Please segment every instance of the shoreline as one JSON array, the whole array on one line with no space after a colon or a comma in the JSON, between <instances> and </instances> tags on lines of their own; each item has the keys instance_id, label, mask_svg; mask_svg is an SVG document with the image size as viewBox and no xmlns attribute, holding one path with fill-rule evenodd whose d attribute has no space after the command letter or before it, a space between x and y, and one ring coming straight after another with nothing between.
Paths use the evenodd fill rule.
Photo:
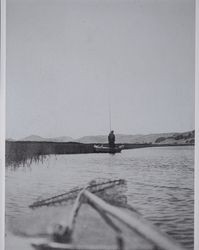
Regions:
<instances>
[{"instance_id":1,"label":"shoreline","mask_svg":"<svg viewBox=\"0 0 199 250\"><path fill-rule=\"evenodd\" d=\"M13 165L25 164L27 160L32 160L36 161L43 157L49 155L72 154L83 154L96 153L95 148L94 150L94 145L99 145L108 146L108 143L90 143L68 142L57 142L35 141L6 141L6 166ZM159 147L194 146L194 143L172 143L168 144L154 143L156 144L148 143L117 143L116 146L124 146L123 150L136 149L140 148L155 147Z\"/></svg>"}]
</instances>

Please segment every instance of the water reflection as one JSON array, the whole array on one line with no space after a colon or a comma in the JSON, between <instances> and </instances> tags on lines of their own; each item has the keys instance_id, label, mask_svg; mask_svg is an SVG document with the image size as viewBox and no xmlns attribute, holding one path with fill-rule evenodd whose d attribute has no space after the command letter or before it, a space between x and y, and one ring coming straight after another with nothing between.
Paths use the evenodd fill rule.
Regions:
<instances>
[{"instance_id":1,"label":"water reflection","mask_svg":"<svg viewBox=\"0 0 199 250\"><path fill-rule=\"evenodd\" d=\"M84 185L93 179L100 178L120 178L126 180L128 188L126 192L129 204L162 229L190 249L193 249L193 219L194 197L193 186L194 164L194 147L169 147L165 148L150 148L127 150L122 153L113 156L108 154L92 154L51 156L46 158L43 162L33 162L26 168L18 167L14 171L10 168L6 168L6 226L10 231L17 222L35 216L34 212L27 207L37 199L41 199L67 191L75 186Z\"/></svg>"}]
</instances>

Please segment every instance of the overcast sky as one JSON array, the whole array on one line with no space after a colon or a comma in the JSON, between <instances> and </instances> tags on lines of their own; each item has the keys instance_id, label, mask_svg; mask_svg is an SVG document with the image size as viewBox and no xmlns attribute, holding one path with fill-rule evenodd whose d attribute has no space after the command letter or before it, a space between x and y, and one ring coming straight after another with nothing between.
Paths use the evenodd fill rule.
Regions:
<instances>
[{"instance_id":1,"label":"overcast sky","mask_svg":"<svg viewBox=\"0 0 199 250\"><path fill-rule=\"evenodd\" d=\"M7 0L7 137L20 138L33 134L45 137L64 136L80 137L84 135L105 134L109 133L109 100L111 99L112 128L118 133L132 134L185 131L194 129L194 15L195 9L194 0L84 0ZM110 99L108 93L109 85L111 89Z\"/></svg>"}]
</instances>

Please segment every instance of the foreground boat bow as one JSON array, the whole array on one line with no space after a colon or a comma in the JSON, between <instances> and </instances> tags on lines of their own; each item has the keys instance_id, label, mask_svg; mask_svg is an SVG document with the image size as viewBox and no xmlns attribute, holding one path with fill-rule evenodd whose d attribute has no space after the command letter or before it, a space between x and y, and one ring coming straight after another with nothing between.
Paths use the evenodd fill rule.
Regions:
<instances>
[{"instance_id":1,"label":"foreground boat bow","mask_svg":"<svg viewBox=\"0 0 199 250\"><path fill-rule=\"evenodd\" d=\"M35 240L30 243L35 249L44 250L66 250L73 249L80 250L89 249L96 249L109 250L113 249L122 250L126 249L133 250L138 249L147 250L151 249L174 250L181 250L185 249L171 239L165 234L160 232L157 228L150 224L135 212L129 211L125 208L117 207L111 205L101 199L85 189L79 193L72 210L71 214L67 223L63 221L54 231L51 236L51 239ZM84 229L83 236L80 237L80 235L77 231L82 219L84 219L85 225L83 225ZM98 232L98 239L97 243L101 240L101 244L97 244L94 244L91 239L93 233ZM86 225L92 219L95 217L95 223ZM84 241L86 236L88 241L91 240L91 244ZM99 223L100 218L104 219ZM92 213L97 210L97 214ZM112 236L110 237L110 232L112 232ZM77 239L78 235L81 239ZM82 244L79 243L82 239ZM77 221L79 217L80 221Z\"/></svg>"}]
</instances>

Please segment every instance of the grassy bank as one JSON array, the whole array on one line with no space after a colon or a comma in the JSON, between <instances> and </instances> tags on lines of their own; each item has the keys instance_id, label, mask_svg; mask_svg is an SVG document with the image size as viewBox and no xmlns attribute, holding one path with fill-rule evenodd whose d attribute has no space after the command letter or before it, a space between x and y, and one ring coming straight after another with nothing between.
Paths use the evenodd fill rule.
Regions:
<instances>
[{"instance_id":1,"label":"grassy bank","mask_svg":"<svg viewBox=\"0 0 199 250\"><path fill-rule=\"evenodd\" d=\"M7 141L6 144L6 165L12 165L17 164L15 165L26 163L27 160L36 161L44 158L45 156L53 154L71 154L90 153L94 153L94 149L92 144L86 144L71 142L64 143L60 142L44 142L22 141Z\"/></svg>"},{"instance_id":2,"label":"grassy bank","mask_svg":"<svg viewBox=\"0 0 199 250\"><path fill-rule=\"evenodd\" d=\"M48 155L55 154L53 155L66 154L76 154L95 153L93 145L99 145L99 144L89 143L67 142L48 142L42 141L44 142L38 141L40 142L32 141L6 141L6 166L12 165L16 166L22 164L26 164L28 160L30 162L35 161L42 160ZM192 144L154 144L148 143L138 144L124 143L124 149L142 148L146 147L175 146L194 145ZM101 145L107 146L107 144L100 144ZM121 145L120 143L116 145Z\"/></svg>"}]
</instances>

